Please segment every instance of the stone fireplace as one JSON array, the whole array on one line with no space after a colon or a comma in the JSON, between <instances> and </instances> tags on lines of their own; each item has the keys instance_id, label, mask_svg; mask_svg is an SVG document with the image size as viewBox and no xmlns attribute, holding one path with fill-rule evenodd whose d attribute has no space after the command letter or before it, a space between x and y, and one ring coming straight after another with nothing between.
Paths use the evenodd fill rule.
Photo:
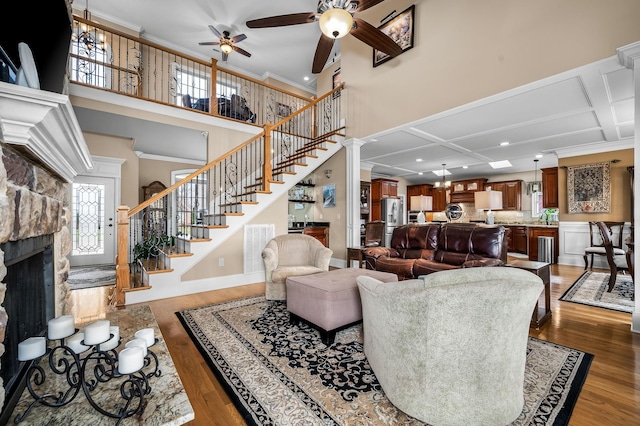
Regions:
<instances>
[{"instance_id":1,"label":"stone fireplace","mask_svg":"<svg viewBox=\"0 0 640 426\"><path fill-rule=\"evenodd\" d=\"M69 224L71 216L69 187L75 176L92 168L91 157L67 96L0 82L0 360L0 372L5 381L12 381L10 389L0 382L0 404L3 416L12 411L11 403L16 392L15 376L7 378L3 367L20 370L26 363L17 363L14 358L19 341L25 336L16 336L16 322L22 328L26 323L33 322L28 333L46 335L46 320L70 312L67 278L70 269L67 257L71 251L71 238ZM15 290L17 285L29 296ZM18 296L14 297L11 291L17 291ZM2 357L6 353L11 360Z\"/></svg>"}]
</instances>

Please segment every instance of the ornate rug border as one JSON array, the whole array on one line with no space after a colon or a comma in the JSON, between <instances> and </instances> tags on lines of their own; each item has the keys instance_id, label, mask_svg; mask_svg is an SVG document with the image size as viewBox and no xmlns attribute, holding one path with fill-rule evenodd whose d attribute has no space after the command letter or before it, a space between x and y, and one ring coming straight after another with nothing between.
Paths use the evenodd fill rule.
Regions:
<instances>
[{"instance_id":1,"label":"ornate rug border","mask_svg":"<svg viewBox=\"0 0 640 426\"><path fill-rule=\"evenodd\" d=\"M256 412L255 407L249 408L252 404L240 395L233 383L233 378L225 375L222 367L214 355L217 351L214 345L205 338L206 344L196 333L200 328L197 322L193 320L189 312L214 306L222 306L227 305L231 309L246 303L263 303L265 298L257 295L244 298L206 305L175 312L182 325L198 349L245 422L250 426L257 426L267 424L275 424L266 412ZM555 343L529 336L530 339L573 351L579 354L576 361L578 365L571 373L572 378L569 388L563 398L564 402L561 408L556 411L554 416L546 419L553 422L546 426L564 426L568 425L579 395L586 380L594 355L572 348ZM533 420L540 420L540 416L534 416ZM242 378L236 377L240 382ZM324 420L334 420L329 418Z\"/></svg>"},{"instance_id":2,"label":"ornate rug border","mask_svg":"<svg viewBox=\"0 0 640 426\"><path fill-rule=\"evenodd\" d=\"M628 313L632 313L622 308L617 308L597 305L569 299L567 297L576 292L580 283L587 279L590 274L595 271L586 270L582 274L562 295L558 300L597 308L606 309L618 312Z\"/></svg>"}]
</instances>

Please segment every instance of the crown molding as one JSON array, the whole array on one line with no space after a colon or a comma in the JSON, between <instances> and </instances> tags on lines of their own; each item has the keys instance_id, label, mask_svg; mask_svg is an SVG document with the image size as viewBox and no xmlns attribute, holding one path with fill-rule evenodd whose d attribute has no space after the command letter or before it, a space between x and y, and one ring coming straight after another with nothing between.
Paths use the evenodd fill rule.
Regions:
<instances>
[{"instance_id":1,"label":"crown molding","mask_svg":"<svg viewBox=\"0 0 640 426\"><path fill-rule=\"evenodd\" d=\"M92 159L70 101L67 95L0 82L0 141L25 149L39 162L68 182L72 182L75 176L86 173L93 168Z\"/></svg>"}]
</instances>

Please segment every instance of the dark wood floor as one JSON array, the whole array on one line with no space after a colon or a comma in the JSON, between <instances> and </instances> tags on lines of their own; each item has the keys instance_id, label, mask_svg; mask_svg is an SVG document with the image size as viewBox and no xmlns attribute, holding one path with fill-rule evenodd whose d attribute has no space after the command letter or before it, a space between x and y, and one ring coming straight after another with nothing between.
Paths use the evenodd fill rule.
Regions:
<instances>
[{"instance_id":1,"label":"dark wood floor","mask_svg":"<svg viewBox=\"0 0 640 426\"><path fill-rule=\"evenodd\" d=\"M582 273L582 268L562 265L552 265L551 297L553 314L551 320L538 331L532 329L529 335L581 350L596 355L570 420L570 425L580 426L625 425L640 425L640 366L640 335L630 332L631 314L577 304L557 300L564 292ZM195 412L195 420L189 425L241 425L245 424L178 320L175 311L264 293L264 283L243 286L157 301L149 303L155 315Z\"/></svg>"}]
</instances>

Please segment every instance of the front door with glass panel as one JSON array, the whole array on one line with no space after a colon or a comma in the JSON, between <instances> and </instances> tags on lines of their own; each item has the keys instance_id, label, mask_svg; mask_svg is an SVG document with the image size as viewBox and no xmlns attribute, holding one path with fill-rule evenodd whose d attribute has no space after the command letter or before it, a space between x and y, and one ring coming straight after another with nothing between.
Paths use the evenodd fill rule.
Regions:
<instances>
[{"instance_id":1,"label":"front door with glass panel","mask_svg":"<svg viewBox=\"0 0 640 426\"><path fill-rule=\"evenodd\" d=\"M115 250L116 216L114 195L115 180L111 178L93 177L84 177L80 176L75 179L72 188L72 230L72 251L69 256L71 266L77 266L107 264L115 264Z\"/></svg>"}]
</instances>

